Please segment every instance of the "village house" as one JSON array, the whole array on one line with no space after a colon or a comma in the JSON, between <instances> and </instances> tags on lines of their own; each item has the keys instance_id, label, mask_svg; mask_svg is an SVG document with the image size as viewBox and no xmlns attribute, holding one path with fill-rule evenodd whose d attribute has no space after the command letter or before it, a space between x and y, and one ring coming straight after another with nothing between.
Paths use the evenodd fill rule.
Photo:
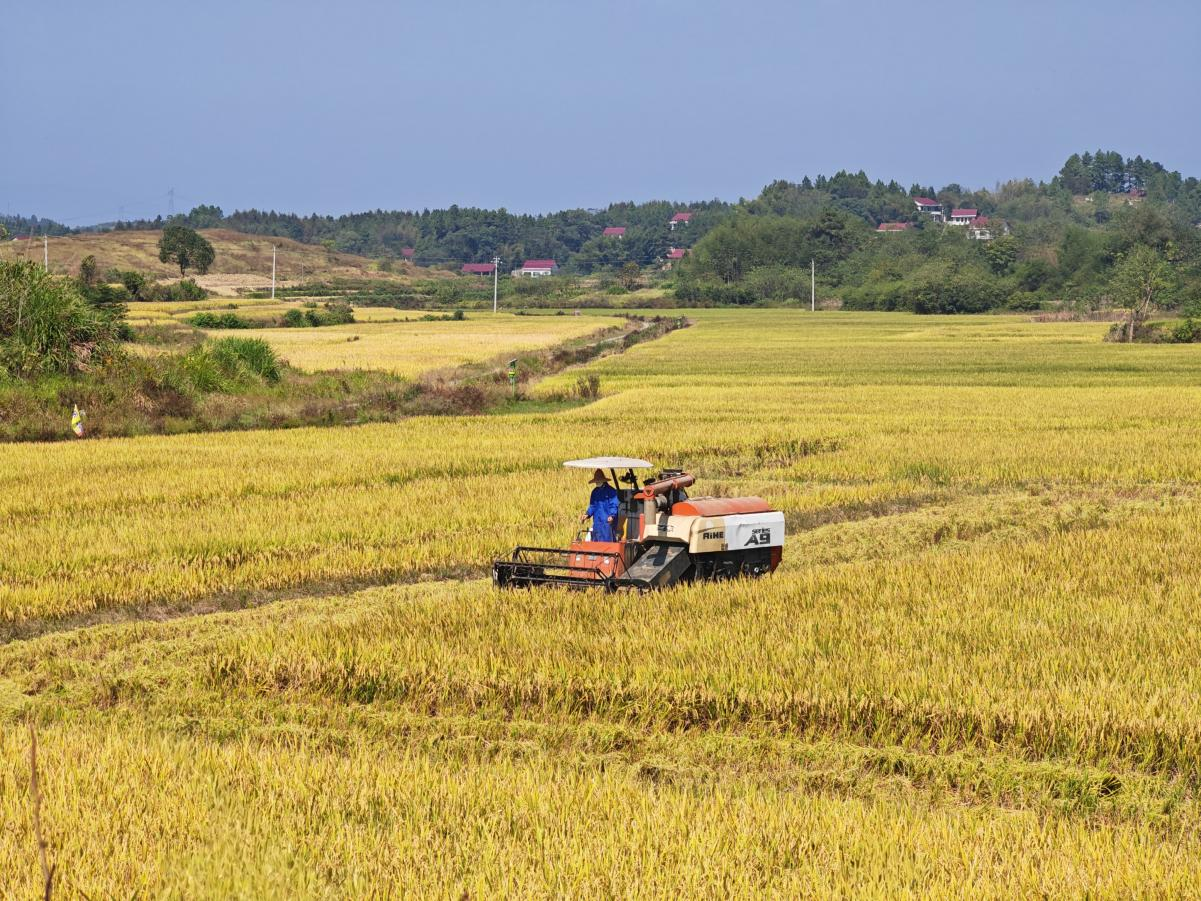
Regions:
<instances>
[{"instance_id":1,"label":"village house","mask_svg":"<svg viewBox=\"0 0 1201 901\"><path fill-rule=\"evenodd\" d=\"M929 215L936 221L944 221L944 214L942 206L939 202L933 199L924 197L918 197L913 200L918 211Z\"/></svg>"},{"instance_id":2,"label":"village house","mask_svg":"<svg viewBox=\"0 0 1201 901\"><path fill-rule=\"evenodd\" d=\"M693 214L690 212L676 212L669 222L670 229L673 230L678 224L687 225L691 220Z\"/></svg>"},{"instance_id":3,"label":"village house","mask_svg":"<svg viewBox=\"0 0 1201 901\"><path fill-rule=\"evenodd\" d=\"M541 260L526 260L521 268L514 271L513 275L517 277L530 277L535 278L548 276L556 274L560 268L554 260L546 259Z\"/></svg>"},{"instance_id":4,"label":"village house","mask_svg":"<svg viewBox=\"0 0 1201 901\"><path fill-rule=\"evenodd\" d=\"M614 227L607 227L603 230L602 235L604 237L610 237L623 238L626 232L626 228L613 226Z\"/></svg>"},{"instance_id":5,"label":"village house","mask_svg":"<svg viewBox=\"0 0 1201 901\"><path fill-rule=\"evenodd\" d=\"M952 210L949 223L955 225L967 226L978 217L978 210L973 208L957 208Z\"/></svg>"},{"instance_id":6,"label":"village house","mask_svg":"<svg viewBox=\"0 0 1201 901\"><path fill-rule=\"evenodd\" d=\"M414 256L415 250L411 247L403 247L401 250L401 256L406 261L412 261Z\"/></svg>"},{"instance_id":7,"label":"village house","mask_svg":"<svg viewBox=\"0 0 1201 901\"><path fill-rule=\"evenodd\" d=\"M992 240L993 236L993 229L989 217L976 216L968 225L968 238L974 240Z\"/></svg>"},{"instance_id":8,"label":"village house","mask_svg":"<svg viewBox=\"0 0 1201 901\"><path fill-rule=\"evenodd\" d=\"M913 223L907 222L882 222L877 227L876 231L879 233L889 233L905 231L914 228Z\"/></svg>"},{"instance_id":9,"label":"village house","mask_svg":"<svg viewBox=\"0 0 1201 901\"><path fill-rule=\"evenodd\" d=\"M496 269L495 264L489 263L467 263L462 266L461 273L482 276L492 275Z\"/></svg>"}]
</instances>

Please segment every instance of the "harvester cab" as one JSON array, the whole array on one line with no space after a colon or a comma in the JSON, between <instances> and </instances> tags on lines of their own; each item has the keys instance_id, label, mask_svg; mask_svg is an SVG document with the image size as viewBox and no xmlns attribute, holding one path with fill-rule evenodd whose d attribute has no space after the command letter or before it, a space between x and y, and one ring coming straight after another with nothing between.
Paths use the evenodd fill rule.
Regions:
<instances>
[{"instance_id":1,"label":"harvester cab","mask_svg":"<svg viewBox=\"0 0 1201 901\"><path fill-rule=\"evenodd\" d=\"M649 461L624 457L596 457L564 462L565 467L606 472L617 494L617 512L612 541L593 541L591 531L580 531L568 548L517 547L508 560L493 561L493 580L498 587L527 587L543 584L614 591L620 588L647 590L690 581L762 576L775 570L781 561L784 538L784 516L761 498L688 497L696 477L680 469L664 469L640 483L638 473L656 468Z\"/></svg>"}]
</instances>

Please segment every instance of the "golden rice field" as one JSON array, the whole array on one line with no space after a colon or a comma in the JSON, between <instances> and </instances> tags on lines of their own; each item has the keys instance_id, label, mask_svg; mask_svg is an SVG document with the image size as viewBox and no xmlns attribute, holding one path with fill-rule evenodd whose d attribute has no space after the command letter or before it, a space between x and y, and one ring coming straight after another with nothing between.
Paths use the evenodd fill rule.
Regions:
<instances>
[{"instance_id":1,"label":"golden rice field","mask_svg":"<svg viewBox=\"0 0 1201 901\"><path fill-rule=\"evenodd\" d=\"M63 897L850 897L1188 897L1201 882L1201 553L1201 360L1191 346L1102 344L1103 324L781 311L690 311L694 326L589 365L602 379L602 400L586 406L356 427L1 446L0 453L0 756L0 881L14 898L34 895L40 878L30 823L27 720L38 724L47 837ZM691 467L711 492L763 494L787 513L786 565L771 579L612 597L540 591L498 595L485 580L489 560L518 543L561 544L571 536L587 487L560 460L613 451ZM575 382L571 370L538 385L548 396Z\"/></svg>"},{"instance_id":2,"label":"golden rice field","mask_svg":"<svg viewBox=\"0 0 1201 901\"><path fill-rule=\"evenodd\" d=\"M428 371L480 362L507 354L519 354L579 338L606 327L623 325L624 319L612 317L526 316L502 313L472 313L463 321L420 321L416 312L410 321L388 321L380 313L397 314L395 310L369 312L361 323L313 328L276 328L256 329L253 335L268 342L283 359L300 369L314 371L368 369L383 370L411 378ZM214 335L233 334L219 330L209 331ZM357 321L362 310L354 311Z\"/></svg>"},{"instance_id":3,"label":"golden rice field","mask_svg":"<svg viewBox=\"0 0 1201 901\"><path fill-rule=\"evenodd\" d=\"M384 370L406 377L415 377L431 371L483 362L501 356L538 350L583 337L608 327L619 327L627 321L616 316L520 315L508 313L471 312L464 321L422 320L426 312L377 307L357 307L354 324L313 328L256 328L251 334L270 343L280 356L299 369L310 371L353 370ZM185 321L200 311L223 312L234 309L239 317L256 321L277 320L290 309L304 309L301 302L218 298L199 301L140 303L131 305L129 320L135 326L162 325ZM205 330L210 336L245 335L245 331Z\"/></svg>"},{"instance_id":4,"label":"golden rice field","mask_svg":"<svg viewBox=\"0 0 1201 901\"><path fill-rule=\"evenodd\" d=\"M185 321L194 314L202 311L217 312L234 312L242 318L261 321L277 319L291 309L305 309L303 301L295 301L248 298L212 297L204 300L186 301L137 302L128 305L127 320L134 325L159 324L173 321ZM425 311L401 310L390 307L359 307L354 310L356 322L395 322L418 319Z\"/></svg>"}]
</instances>

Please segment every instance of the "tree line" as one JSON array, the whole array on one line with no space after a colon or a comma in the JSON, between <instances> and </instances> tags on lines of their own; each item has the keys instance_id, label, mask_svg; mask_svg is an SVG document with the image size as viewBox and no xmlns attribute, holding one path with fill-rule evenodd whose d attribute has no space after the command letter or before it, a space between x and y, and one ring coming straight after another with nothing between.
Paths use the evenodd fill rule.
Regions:
<instances>
[{"instance_id":1,"label":"tree line","mask_svg":"<svg viewBox=\"0 0 1201 901\"><path fill-rule=\"evenodd\" d=\"M686 203L662 201L613 204L603 210L571 210L539 215L453 206L446 209L414 211L375 211L337 216L301 215L251 209L225 215L219 206L203 205L169 221L143 220L119 224L119 228L140 229L179 224L195 229L222 227L250 234L291 238L304 243L321 244L333 250L395 261L406 259L406 249L412 249L412 259L420 265L456 267L467 262L488 262L499 256L503 267L517 268L525 259L554 259L567 271L585 274L607 267L619 268L628 261L647 266L662 260L671 247L688 247L733 208L731 204L718 200ZM675 212L690 211L691 221L672 230L670 222ZM623 237L606 237L602 232L612 225L626 228Z\"/></svg>"}]
</instances>

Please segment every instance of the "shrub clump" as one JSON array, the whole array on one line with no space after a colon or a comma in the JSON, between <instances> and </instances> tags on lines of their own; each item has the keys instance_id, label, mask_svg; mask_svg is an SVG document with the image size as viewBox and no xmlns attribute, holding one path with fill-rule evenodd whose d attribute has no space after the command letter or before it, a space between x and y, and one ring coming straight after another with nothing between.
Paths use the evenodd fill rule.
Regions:
<instances>
[{"instance_id":1,"label":"shrub clump","mask_svg":"<svg viewBox=\"0 0 1201 901\"><path fill-rule=\"evenodd\" d=\"M600 397L601 385L601 379L596 373L591 373L586 375L582 375L577 379L576 386L576 391L577 395L581 400L588 401L594 401Z\"/></svg>"},{"instance_id":2,"label":"shrub clump","mask_svg":"<svg viewBox=\"0 0 1201 901\"><path fill-rule=\"evenodd\" d=\"M188 319L190 324L199 328L216 329L248 329L258 327L258 323L230 312L216 313L207 311L196 313Z\"/></svg>"},{"instance_id":3,"label":"shrub clump","mask_svg":"<svg viewBox=\"0 0 1201 901\"><path fill-rule=\"evenodd\" d=\"M1192 318L1188 318L1174 327L1171 332L1171 341L1174 343L1201 343L1201 321Z\"/></svg>"},{"instance_id":4,"label":"shrub clump","mask_svg":"<svg viewBox=\"0 0 1201 901\"><path fill-rule=\"evenodd\" d=\"M88 369L89 361L98 353L107 353L115 347L120 335L120 315L89 303L74 280L50 275L31 260L8 263L0 262L0 371L19 376L74 372Z\"/></svg>"},{"instance_id":5,"label":"shrub clump","mask_svg":"<svg viewBox=\"0 0 1201 901\"><path fill-rule=\"evenodd\" d=\"M163 375L162 381L186 394L230 393L259 381L277 383L281 376L281 364L273 349L262 339L235 337L226 337L208 341L179 356Z\"/></svg>"},{"instance_id":6,"label":"shrub clump","mask_svg":"<svg viewBox=\"0 0 1201 901\"><path fill-rule=\"evenodd\" d=\"M314 306L306 310L294 309L288 310L282 318L280 324L284 327L319 327L332 325L351 324L355 322L353 309L349 303L342 301L331 301L326 303L320 308Z\"/></svg>"}]
</instances>

